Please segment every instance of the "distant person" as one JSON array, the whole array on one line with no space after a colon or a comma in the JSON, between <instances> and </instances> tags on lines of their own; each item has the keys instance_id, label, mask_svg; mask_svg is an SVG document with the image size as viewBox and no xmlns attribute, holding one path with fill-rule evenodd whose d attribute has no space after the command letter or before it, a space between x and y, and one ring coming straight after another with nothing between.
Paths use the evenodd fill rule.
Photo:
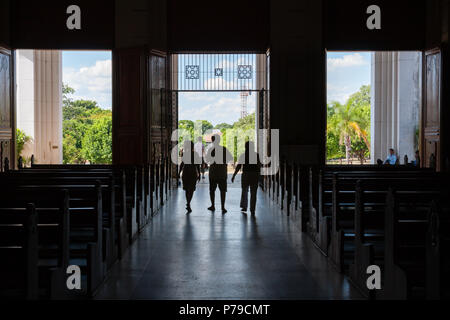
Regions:
<instances>
[{"instance_id":1,"label":"distant person","mask_svg":"<svg viewBox=\"0 0 450 320\"><path fill-rule=\"evenodd\" d=\"M415 160L412 161L413 166L420 167L420 155L418 149L415 153Z\"/></svg>"},{"instance_id":2,"label":"distant person","mask_svg":"<svg viewBox=\"0 0 450 320\"><path fill-rule=\"evenodd\" d=\"M248 191L250 188L250 211L253 216L255 213L257 192L260 173L261 164L258 153L255 150L254 142L248 141L245 144L245 152L241 154L238 160L238 164L232 177L232 181L233 183L238 172L242 169L241 185L242 189L241 199L240 206L242 211L246 213L248 206Z\"/></svg>"},{"instance_id":3,"label":"distant person","mask_svg":"<svg viewBox=\"0 0 450 320\"><path fill-rule=\"evenodd\" d=\"M209 172L210 194L211 206L207 209L215 212L215 192L218 186L219 187L221 199L221 206L222 212L224 215L227 211L225 207L226 194L227 190L227 169L228 163L232 162L233 158L230 152L224 147L219 145L220 141L220 137L217 133L211 137L212 144L208 150L206 154L205 160L209 167Z\"/></svg>"},{"instance_id":4,"label":"distant person","mask_svg":"<svg viewBox=\"0 0 450 320\"><path fill-rule=\"evenodd\" d=\"M389 154L387 158L384 162L384 164L396 165L395 164L397 163L397 156L395 154L395 150L392 148L389 149Z\"/></svg>"},{"instance_id":5,"label":"distant person","mask_svg":"<svg viewBox=\"0 0 450 320\"><path fill-rule=\"evenodd\" d=\"M395 154L395 150L392 148L389 149L389 154L385 161L384 162L380 159L377 160L377 164L380 165L384 164L393 165L397 164L397 157Z\"/></svg>"},{"instance_id":6,"label":"distant person","mask_svg":"<svg viewBox=\"0 0 450 320\"><path fill-rule=\"evenodd\" d=\"M202 177L203 180L206 167L206 164L204 160L204 146L203 142L202 137L198 137L197 140L197 141L194 146L194 149L197 154L201 159L201 164L200 169Z\"/></svg>"},{"instance_id":7,"label":"distant person","mask_svg":"<svg viewBox=\"0 0 450 320\"><path fill-rule=\"evenodd\" d=\"M191 213L192 211L190 204L195 190L196 190L196 184L200 179L200 165L197 163L201 163L199 158L197 154L194 150L194 146L193 142L188 140L184 142L183 151L182 161L180 165L179 175L184 174L182 175L183 189L185 190L187 203L186 206L187 213Z\"/></svg>"}]
</instances>

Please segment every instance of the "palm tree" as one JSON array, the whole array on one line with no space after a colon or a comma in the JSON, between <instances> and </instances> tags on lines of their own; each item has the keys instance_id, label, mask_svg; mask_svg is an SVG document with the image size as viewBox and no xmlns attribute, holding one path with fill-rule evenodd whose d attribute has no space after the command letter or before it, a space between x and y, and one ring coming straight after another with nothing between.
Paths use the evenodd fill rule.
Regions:
<instances>
[{"instance_id":1,"label":"palm tree","mask_svg":"<svg viewBox=\"0 0 450 320\"><path fill-rule=\"evenodd\" d=\"M367 121L359 109L360 107L351 96L347 101L345 105L343 105L338 102L333 102L331 106L333 113L327 124L327 130L334 130L340 137L339 144L345 146L346 159L348 163L352 152L352 139L356 138L363 139L368 149L370 149L370 145L367 132L364 128Z\"/></svg>"}]
</instances>

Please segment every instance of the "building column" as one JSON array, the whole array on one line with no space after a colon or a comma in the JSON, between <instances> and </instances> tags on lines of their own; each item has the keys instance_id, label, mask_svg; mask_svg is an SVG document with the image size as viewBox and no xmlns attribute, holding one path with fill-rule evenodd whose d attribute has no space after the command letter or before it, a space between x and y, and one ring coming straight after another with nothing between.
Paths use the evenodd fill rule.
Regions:
<instances>
[{"instance_id":1,"label":"building column","mask_svg":"<svg viewBox=\"0 0 450 320\"><path fill-rule=\"evenodd\" d=\"M28 135L32 137L32 140L21 154L26 158L30 158L33 154L36 162L43 164L57 164L62 163L62 56L61 51L51 50L19 50L17 56L17 112L18 116L17 127L22 130Z\"/></svg>"},{"instance_id":2,"label":"building column","mask_svg":"<svg viewBox=\"0 0 450 320\"><path fill-rule=\"evenodd\" d=\"M374 52L372 56L371 95L371 161L375 164L377 159L385 159L390 148L394 149L402 164L404 156L408 156L409 161L413 160L417 146L416 137L416 131L419 125L419 112L421 105L421 54L417 52Z\"/></svg>"}]
</instances>

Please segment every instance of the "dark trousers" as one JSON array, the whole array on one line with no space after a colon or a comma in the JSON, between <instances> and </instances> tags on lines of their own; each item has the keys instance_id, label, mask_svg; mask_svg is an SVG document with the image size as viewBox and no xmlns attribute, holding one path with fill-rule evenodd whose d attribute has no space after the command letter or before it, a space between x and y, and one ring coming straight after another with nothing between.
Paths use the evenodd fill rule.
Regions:
<instances>
[{"instance_id":1,"label":"dark trousers","mask_svg":"<svg viewBox=\"0 0 450 320\"><path fill-rule=\"evenodd\" d=\"M251 212L255 211L258 185L259 173L255 172L243 172L241 182L242 190L240 206L242 208L247 209L248 205L248 192L250 188L250 210Z\"/></svg>"}]
</instances>

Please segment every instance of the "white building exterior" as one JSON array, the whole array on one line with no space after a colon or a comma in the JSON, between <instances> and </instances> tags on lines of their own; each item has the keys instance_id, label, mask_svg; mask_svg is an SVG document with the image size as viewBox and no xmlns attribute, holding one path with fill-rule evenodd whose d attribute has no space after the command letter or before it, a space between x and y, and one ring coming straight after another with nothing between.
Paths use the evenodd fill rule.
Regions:
<instances>
[{"instance_id":1,"label":"white building exterior","mask_svg":"<svg viewBox=\"0 0 450 320\"><path fill-rule=\"evenodd\" d=\"M419 118L421 107L421 100L422 56L420 52L373 52L372 56L371 93L371 161L375 164L377 159L385 159L388 153L389 148L393 148L398 156L400 164L404 164L404 155L408 156L409 162L414 160L416 148L416 131L419 127Z\"/></svg>"},{"instance_id":2,"label":"white building exterior","mask_svg":"<svg viewBox=\"0 0 450 320\"><path fill-rule=\"evenodd\" d=\"M17 128L25 132L27 135L32 137L32 141L25 145L22 155L24 159L29 158L34 155L36 163L47 164L57 164L62 163L62 58L61 51L51 50L17 50L16 55L17 116Z\"/></svg>"}]
</instances>

